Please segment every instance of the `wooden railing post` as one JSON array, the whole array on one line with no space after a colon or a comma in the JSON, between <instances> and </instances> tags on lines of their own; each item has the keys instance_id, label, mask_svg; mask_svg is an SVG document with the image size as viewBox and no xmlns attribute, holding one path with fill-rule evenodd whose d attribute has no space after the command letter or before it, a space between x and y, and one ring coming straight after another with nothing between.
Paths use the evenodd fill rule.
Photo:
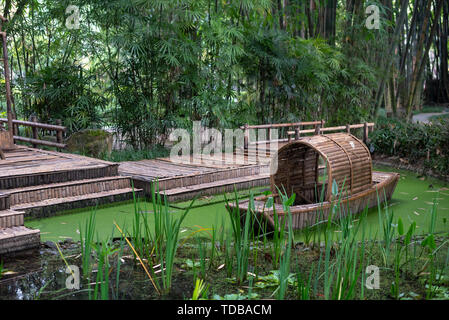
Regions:
<instances>
[{"instance_id":1,"label":"wooden railing post","mask_svg":"<svg viewBox=\"0 0 449 320\"><path fill-rule=\"evenodd\" d=\"M248 124L245 124L244 127L244 150L248 150L249 141L249 137Z\"/></svg>"},{"instance_id":2,"label":"wooden railing post","mask_svg":"<svg viewBox=\"0 0 449 320\"><path fill-rule=\"evenodd\" d=\"M320 135L321 131L321 125L319 124L318 123L315 127L315 135Z\"/></svg>"},{"instance_id":3,"label":"wooden railing post","mask_svg":"<svg viewBox=\"0 0 449 320\"><path fill-rule=\"evenodd\" d=\"M63 144L63 132L61 130L57 130L56 133L57 143L62 144ZM61 119L57 119L56 121L56 125L61 126L62 126L62 121ZM61 151L60 147L59 149L58 147L58 151Z\"/></svg>"},{"instance_id":4,"label":"wooden railing post","mask_svg":"<svg viewBox=\"0 0 449 320\"><path fill-rule=\"evenodd\" d=\"M300 134L301 126L297 126L295 129L295 140L299 140L300 138Z\"/></svg>"},{"instance_id":5,"label":"wooden railing post","mask_svg":"<svg viewBox=\"0 0 449 320\"><path fill-rule=\"evenodd\" d=\"M369 126L368 128L368 123L366 122L364 123L364 127L363 140L364 142L367 146L368 140L368 132L369 134L368 130Z\"/></svg>"},{"instance_id":6,"label":"wooden railing post","mask_svg":"<svg viewBox=\"0 0 449 320\"><path fill-rule=\"evenodd\" d=\"M36 127L32 127L32 139L38 140L38 129ZM36 116L32 116L31 118L31 122L37 123L37 118ZM37 145L36 144L32 144L33 148L37 148Z\"/></svg>"},{"instance_id":7,"label":"wooden railing post","mask_svg":"<svg viewBox=\"0 0 449 320\"><path fill-rule=\"evenodd\" d=\"M19 135L19 125L13 123L12 128L13 126L13 137L14 135L17 136ZM17 120L16 119L13 115L13 120Z\"/></svg>"},{"instance_id":8,"label":"wooden railing post","mask_svg":"<svg viewBox=\"0 0 449 320\"><path fill-rule=\"evenodd\" d=\"M346 131L349 135L351 132L350 124L347 124L346 127Z\"/></svg>"}]
</instances>

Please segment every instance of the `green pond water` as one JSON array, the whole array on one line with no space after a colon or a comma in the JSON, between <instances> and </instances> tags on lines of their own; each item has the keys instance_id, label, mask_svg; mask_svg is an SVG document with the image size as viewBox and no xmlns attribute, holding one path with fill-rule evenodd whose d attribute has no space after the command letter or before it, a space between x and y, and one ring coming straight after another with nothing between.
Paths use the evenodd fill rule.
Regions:
<instances>
[{"instance_id":1,"label":"green pond water","mask_svg":"<svg viewBox=\"0 0 449 320\"><path fill-rule=\"evenodd\" d=\"M400 216L406 227L414 221L417 223L417 233L427 232L434 200L438 203L437 211L436 232L447 231L449 226L449 187L447 183L431 178L418 178L416 173L388 168L378 167L374 170L383 171L395 171L400 173L401 177L392 199L388 204L389 208L394 212L396 222ZM224 197L221 195L197 200L184 221L182 231L186 236L195 231L206 232L200 230L209 229L213 227L230 226L228 214L224 205ZM41 229L41 241L55 241L70 238L76 241L79 240L80 225L84 225L89 216L94 209L90 208L85 210L76 212L69 212L65 214L43 219L26 221L25 226ZM131 229L134 217L134 203L122 203L112 206L96 209L97 230L99 239L104 239L112 235L116 238L120 236L113 223L115 221L123 228ZM367 235L374 237L378 231L379 219L377 207L369 211L366 219L367 227ZM146 212L151 226L153 221L152 204L143 201L138 204L140 213ZM189 202L174 203L169 209L174 214L178 214L191 203ZM257 194L267 188L258 188L253 191ZM247 196L249 192L244 190L240 195Z\"/></svg>"}]
</instances>

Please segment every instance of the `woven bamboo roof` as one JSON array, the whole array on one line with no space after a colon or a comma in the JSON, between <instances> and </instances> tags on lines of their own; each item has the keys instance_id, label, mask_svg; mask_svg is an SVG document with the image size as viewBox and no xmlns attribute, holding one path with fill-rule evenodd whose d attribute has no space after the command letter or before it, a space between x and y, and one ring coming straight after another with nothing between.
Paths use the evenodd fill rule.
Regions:
<instances>
[{"instance_id":1,"label":"woven bamboo roof","mask_svg":"<svg viewBox=\"0 0 449 320\"><path fill-rule=\"evenodd\" d=\"M311 136L284 145L279 149L272 162L271 187L273 193L277 193L277 188L284 189L288 195L294 193L302 198L306 203L317 202L317 189L320 194L321 190L325 182L325 200L330 200L332 196L332 186L335 179L339 192L343 189L349 195L364 191L372 186L372 162L370 152L363 142L351 134L343 133ZM325 167L325 173L320 175L320 168ZM322 162L320 167L320 157Z\"/></svg>"}]
</instances>

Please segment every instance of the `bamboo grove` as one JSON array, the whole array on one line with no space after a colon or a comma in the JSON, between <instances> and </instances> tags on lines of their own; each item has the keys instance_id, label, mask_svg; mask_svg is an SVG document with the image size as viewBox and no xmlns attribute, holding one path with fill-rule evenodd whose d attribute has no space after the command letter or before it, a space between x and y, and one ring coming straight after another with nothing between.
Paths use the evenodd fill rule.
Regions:
<instances>
[{"instance_id":1,"label":"bamboo grove","mask_svg":"<svg viewBox=\"0 0 449 320\"><path fill-rule=\"evenodd\" d=\"M445 102L449 101L448 64L448 2L443 0L341 0L104 0L2 0L2 13L10 21L3 27L7 31L16 118L26 119L35 114L43 123L61 118L71 132L90 127L112 127L127 137L133 148L140 149L162 142L172 127L191 127L191 121L201 120L206 127L231 128L247 123L289 122L312 119L324 119L330 124L367 121L373 119L384 109L389 116L410 119L413 110L421 108L424 101ZM373 14L367 8L374 6L380 11L378 28L367 28L367 19ZM75 7L79 12L75 29L68 24L74 13L68 7ZM5 110L5 100L2 95L0 114Z\"/></svg>"}]
</instances>

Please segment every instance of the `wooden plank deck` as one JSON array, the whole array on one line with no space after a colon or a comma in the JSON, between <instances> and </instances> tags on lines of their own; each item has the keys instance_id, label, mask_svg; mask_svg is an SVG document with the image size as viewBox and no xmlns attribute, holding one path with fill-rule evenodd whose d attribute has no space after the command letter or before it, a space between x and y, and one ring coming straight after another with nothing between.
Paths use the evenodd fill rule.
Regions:
<instances>
[{"instance_id":1,"label":"wooden plank deck","mask_svg":"<svg viewBox=\"0 0 449 320\"><path fill-rule=\"evenodd\" d=\"M209 195L232 191L235 185L238 190L248 188L263 186L269 184L268 165L269 161L269 157L253 158L249 158L247 154L243 157L243 163L234 163L227 160L225 153L221 159L211 159L203 160L190 158L190 160L183 163L172 162L169 158L161 158L157 159L126 162L120 163L119 170L120 175L132 177L136 187L144 190L147 195L151 194L151 187L153 182L158 181L158 186L161 194L166 195L168 201L178 201L191 199L196 196Z\"/></svg>"},{"instance_id":2,"label":"wooden plank deck","mask_svg":"<svg viewBox=\"0 0 449 320\"><path fill-rule=\"evenodd\" d=\"M255 163L250 163L248 156L244 155L244 164L232 163L226 162L226 155L223 155L223 160L206 160L190 158L190 160L183 163L172 162L169 158L161 158L150 160L133 161L120 163L119 170L120 175L128 176L132 176L136 178L140 178L147 181L151 181L177 177L190 176L212 173L235 169L258 166L267 166L269 159L268 157L260 159Z\"/></svg>"},{"instance_id":3,"label":"wooden plank deck","mask_svg":"<svg viewBox=\"0 0 449 320\"><path fill-rule=\"evenodd\" d=\"M5 190L17 188L33 186L45 184L95 178L118 175L118 164L77 155L41 150L20 146L13 150L9 150L4 152L6 159L0 161L0 193Z\"/></svg>"},{"instance_id":4,"label":"wooden plank deck","mask_svg":"<svg viewBox=\"0 0 449 320\"><path fill-rule=\"evenodd\" d=\"M4 152L6 159L1 161L0 162L0 178L23 175L59 171L76 170L80 170L92 168L100 168L113 165L115 164L97 159L71 154L48 151L24 147L18 147L17 149Z\"/></svg>"}]
</instances>

